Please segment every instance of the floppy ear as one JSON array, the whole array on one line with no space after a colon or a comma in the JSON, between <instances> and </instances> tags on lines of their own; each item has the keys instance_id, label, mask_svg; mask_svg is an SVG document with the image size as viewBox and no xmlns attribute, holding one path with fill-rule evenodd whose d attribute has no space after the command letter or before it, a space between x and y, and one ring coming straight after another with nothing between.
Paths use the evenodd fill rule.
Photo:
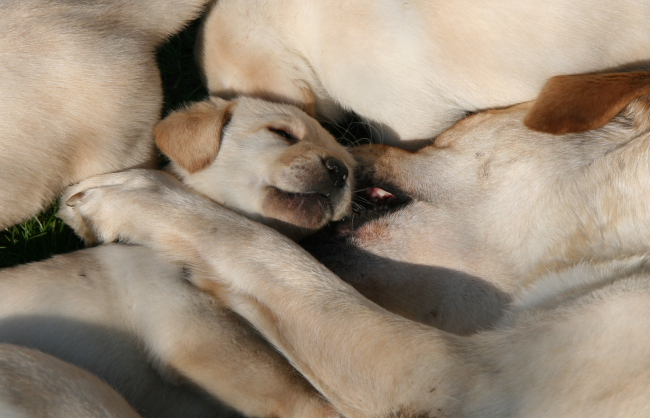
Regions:
<instances>
[{"instance_id":1,"label":"floppy ear","mask_svg":"<svg viewBox=\"0 0 650 418\"><path fill-rule=\"evenodd\" d=\"M551 78L544 87L523 121L525 125L534 130L555 134L576 133L599 128L605 125L611 120L632 101L644 95L650 94L650 72L637 71L627 73L593 74L558 76Z\"/></svg>"},{"instance_id":2,"label":"floppy ear","mask_svg":"<svg viewBox=\"0 0 650 418\"><path fill-rule=\"evenodd\" d=\"M155 129L155 137L156 143L160 150L168 157L191 174L206 168L215 160L220 146L223 129L230 119L232 115L233 102L213 97L207 100L193 104L186 108L174 112L158 123Z\"/></svg>"}]
</instances>

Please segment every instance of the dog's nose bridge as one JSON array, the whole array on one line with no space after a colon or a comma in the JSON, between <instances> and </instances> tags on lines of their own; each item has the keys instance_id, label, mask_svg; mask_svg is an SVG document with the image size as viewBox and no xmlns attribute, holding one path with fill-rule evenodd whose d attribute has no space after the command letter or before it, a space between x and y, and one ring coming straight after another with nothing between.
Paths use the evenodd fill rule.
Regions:
<instances>
[{"instance_id":1,"label":"dog's nose bridge","mask_svg":"<svg viewBox=\"0 0 650 418\"><path fill-rule=\"evenodd\" d=\"M328 156L322 160L324 165L328 172L333 185L338 188L343 188L346 184L349 173L347 166L341 161L334 157Z\"/></svg>"}]
</instances>

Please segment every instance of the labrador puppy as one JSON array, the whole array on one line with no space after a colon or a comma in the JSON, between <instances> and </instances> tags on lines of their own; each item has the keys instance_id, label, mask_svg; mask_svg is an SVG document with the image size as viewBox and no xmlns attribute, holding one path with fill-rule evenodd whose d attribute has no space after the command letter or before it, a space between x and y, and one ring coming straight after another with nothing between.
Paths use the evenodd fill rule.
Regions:
<instances>
[{"instance_id":1,"label":"labrador puppy","mask_svg":"<svg viewBox=\"0 0 650 418\"><path fill-rule=\"evenodd\" d=\"M353 172L355 162L347 150L313 119L295 107L244 97L230 101L212 97L171 114L155 128L156 145L172 160L170 170L185 184L214 201L245 216L268 225L295 240L317 231L331 221L338 221L350 212L353 178L348 174Z\"/></svg>"},{"instance_id":2,"label":"labrador puppy","mask_svg":"<svg viewBox=\"0 0 650 418\"><path fill-rule=\"evenodd\" d=\"M218 95L250 94L300 105L306 110L330 121L340 122L343 111L354 111L374 127L372 133L374 141L412 148L426 144L469 112L512 105L534 99L547 79L556 75L605 70L624 66L647 67L650 56L650 5L645 1L629 0L568 3L564 0L464 2L459 0L406 2L397 0L378 1L314 0L310 1L270 0L218 0L213 6L205 22L198 50L199 59L209 91Z\"/></svg>"},{"instance_id":3,"label":"labrador puppy","mask_svg":"<svg viewBox=\"0 0 650 418\"><path fill-rule=\"evenodd\" d=\"M160 117L162 102L161 80L155 61L155 48L201 12L207 0L94 0L79 2L60 0L5 0L0 6L0 229L13 225L38 213L68 186L90 176L137 166L153 166L156 158L152 129Z\"/></svg>"},{"instance_id":4,"label":"labrador puppy","mask_svg":"<svg viewBox=\"0 0 650 418\"><path fill-rule=\"evenodd\" d=\"M12 418L46 417L59 418L136 418L141 417L128 404L124 399L109 386L91 373L44 353L35 350L9 344L0 344L0 409L3 417Z\"/></svg>"},{"instance_id":5,"label":"labrador puppy","mask_svg":"<svg viewBox=\"0 0 650 418\"><path fill-rule=\"evenodd\" d=\"M143 416L192 418L235 415L200 394L203 390L241 413L257 417L324 418L338 416L331 406L275 351L252 328L225 306L186 283L189 272L143 247L115 246L96 248L56 257L47 261L0 271L0 341L37 348L95 373L119 391ZM211 98L170 114L155 129L156 143L171 160L171 169L189 188L247 216L273 226L296 239L331 221L338 220L350 211L354 161L347 151L311 117L293 106L265 102L259 99L241 98L231 101ZM143 171L163 183L177 184L176 180L164 172ZM90 219L77 224L79 231L94 228Z\"/></svg>"},{"instance_id":6,"label":"labrador puppy","mask_svg":"<svg viewBox=\"0 0 650 418\"><path fill-rule=\"evenodd\" d=\"M647 397L650 379L650 282L649 277L650 195L650 75L644 72L605 76L564 77L552 80L537 102L468 117L417 154L383 150L376 159L376 178L385 179L413 197L413 203L385 217L362 225L354 233L356 246L407 263L444 266L455 271L468 271L514 296L507 314L491 329L463 337L398 316L369 301L295 244L274 231L236 215L172 182L140 172L111 174L86 180L65 193L62 215L72 226L91 221L92 228L83 231L92 238L108 242L117 239L147 245L167 260L188 266L195 272L188 280L244 317L346 417L645 417L650 413Z\"/></svg>"}]
</instances>

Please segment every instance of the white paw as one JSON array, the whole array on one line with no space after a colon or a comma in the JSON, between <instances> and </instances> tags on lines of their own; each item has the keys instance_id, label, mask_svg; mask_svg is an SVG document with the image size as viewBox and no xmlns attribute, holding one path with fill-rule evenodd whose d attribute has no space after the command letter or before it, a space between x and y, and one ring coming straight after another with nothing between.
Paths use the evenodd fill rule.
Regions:
<instances>
[{"instance_id":1,"label":"white paw","mask_svg":"<svg viewBox=\"0 0 650 418\"><path fill-rule=\"evenodd\" d=\"M166 190L178 189L183 187L177 181L167 174L160 171L139 169L101 175L89 178L71 187L66 191L61 199L58 216L74 229L77 234L89 242L110 242L120 239L132 242L134 227L145 220L155 208L157 201L162 201Z\"/></svg>"}]
</instances>

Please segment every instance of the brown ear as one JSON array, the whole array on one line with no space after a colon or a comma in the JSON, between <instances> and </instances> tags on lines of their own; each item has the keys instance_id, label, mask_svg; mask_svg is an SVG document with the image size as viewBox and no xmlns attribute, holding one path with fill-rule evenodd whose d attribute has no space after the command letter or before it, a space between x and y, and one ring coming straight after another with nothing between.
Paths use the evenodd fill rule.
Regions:
<instances>
[{"instance_id":1,"label":"brown ear","mask_svg":"<svg viewBox=\"0 0 650 418\"><path fill-rule=\"evenodd\" d=\"M207 167L216 159L220 145L223 128L231 118L234 103L216 98L213 98L193 104L184 109L174 112L158 123L155 129L155 138L157 146L169 158L190 173L194 173Z\"/></svg>"},{"instance_id":2,"label":"brown ear","mask_svg":"<svg viewBox=\"0 0 650 418\"><path fill-rule=\"evenodd\" d=\"M524 120L525 125L531 129L554 134L577 133L602 127L610 121L632 101L644 95L650 94L650 72L636 71L638 72L602 74L589 74L552 77L546 84Z\"/></svg>"}]
</instances>

